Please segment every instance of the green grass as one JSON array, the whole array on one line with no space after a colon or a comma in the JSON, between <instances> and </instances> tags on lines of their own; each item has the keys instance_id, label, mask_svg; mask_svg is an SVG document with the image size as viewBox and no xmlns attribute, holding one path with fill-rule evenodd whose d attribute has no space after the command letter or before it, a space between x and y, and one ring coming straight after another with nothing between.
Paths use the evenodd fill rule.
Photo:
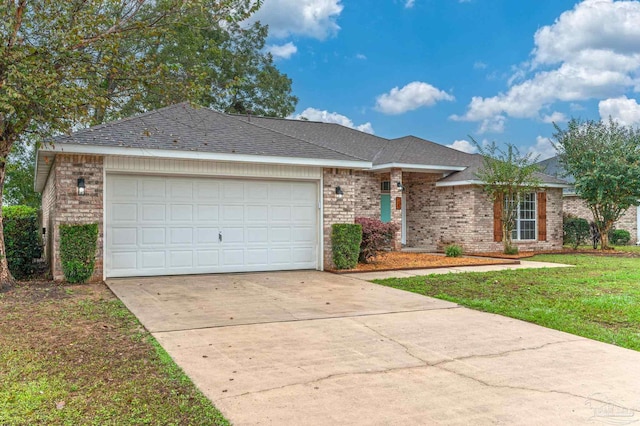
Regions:
<instances>
[{"instance_id":1,"label":"green grass","mask_svg":"<svg viewBox=\"0 0 640 426\"><path fill-rule=\"evenodd\" d=\"M65 425L223 425L229 424L207 398L202 394L149 333L144 330L133 315L102 285L60 287L49 283L36 286L21 286L3 294L0 300L0 413L0 424L23 425L42 424Z\"/></svg>"},{"instance_id":2,"label":"green grass","mask_svg":"<svg viewBox=\"0 0 640 426\"><path fill-rule=\"evenodd\" d=\"M396 279L376 280L376 283L454 302L470 308L512 317L559 330L640 351L640 258L627 258L584 255L539 255L529 260L572 264L575 268L534 269L514 270L497 272L436 275Z\"/></svg>"}]
</instances>

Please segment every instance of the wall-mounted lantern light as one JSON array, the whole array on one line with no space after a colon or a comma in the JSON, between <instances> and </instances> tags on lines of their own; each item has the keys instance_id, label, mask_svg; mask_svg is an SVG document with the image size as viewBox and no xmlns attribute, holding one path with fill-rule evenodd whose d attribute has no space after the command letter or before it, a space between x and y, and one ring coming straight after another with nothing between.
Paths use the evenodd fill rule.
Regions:
<instances>
[{"instance_id":1,"label":"wall-mounted lantern light","mask_svg":"<svg viewBox=\"0 0 640 426\"><path fill-rule=\"evenodd\" d=\"M83 178L78 178L77 183L77 187L78 195L85 195L85 189L86 191L85 183L85 179Z\"/></svg>"},{"instance_id":2,"label":"wall-mounted lantern light","mask_svg":"<svg viewBox=\"0 0 640 426\"><path fill-rule=\"evenodd\" d=\"M404 187L401 182L397 182L397 187L400 191L404 191L405 188Z\"/></svg>"},{"instance_id":3,"label":"wall-mounted lantern light","mask_svg":"<svg viewBox=\"0 0 640 426\"><path fill-rule=\"evenodd\" d=\"M338 185L335 189L335 191L337 199L342 199L344 194L344 193L341 187L339 186Z\"/></svg>"}]
</instances>

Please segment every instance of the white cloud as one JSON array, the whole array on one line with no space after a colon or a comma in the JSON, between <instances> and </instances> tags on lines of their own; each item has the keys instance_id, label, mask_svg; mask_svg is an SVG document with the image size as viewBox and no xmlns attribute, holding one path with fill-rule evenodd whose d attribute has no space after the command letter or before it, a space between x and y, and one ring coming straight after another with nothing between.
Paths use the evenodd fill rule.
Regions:
<instances>
[{"instance_id":1,"label":"white cloud","mask_svg":"<svg viewBox=\"0 0 640 426\"><path fill-rule=\"evenodd\" d=\"M599 103L599 113L602 119L606 121L610 117L623 125L637 126L640 125L640 106L636 99L630 99L625 96L614 98L604 100Z\"/></svg>"},{"instance_id":2,"label":"white cloud","mask_svg":"<svg viewBox=\"0 0 640 426\"><path fill-rule=\"evenodd\" d=\"M479 70L486 69L488 65L485 63L481 61L477 61L473 64L473 68Z\"/></svg>"},{"instance_id":3,"label":"white cloud","mask_svg":"<svg viewBox=\"0 0 640 426\"><path fill-rule=\"evenodd\" d=\"M506 117L500 115L490 118L484 119L478 129L478 133L482 134L485 133L503 133L505 128Z\"/></svg>"},{"instance_id":4,"label":"white cloud","mask_svg":"<svg viewBox=\"0 0 640 426\"><path fill-rule=\"evenodd\" d=\"M262 6L247 22L259 21L269 25L269 35L278 38L283 38L293 35L306 36L322 40L337 33L341 29L336 21L344 8L340 0L265 0Z\"/></svg>"},{"instance_id":5,"label":"white cloud","mask_svg":"<svg viewBox=\"0 0 640 426\"><path fill-rule=\"evenodd\" d=\"M470 142L466 140L457 140L452 143L453 144L446 145L447 147L455 149L463 152L470 153L476 153L478 150L476 146Z\"/></svg>"},{"instance_id":6,"label":"white cloud","mask_svg":"<svg viewBox=\"0 0 640 426\"><path fill-rule=\"evenodd\" d=\"M545 115L541 117L541 120L545 123L551 124L552 123L560 123L567 122L568 120L567 116L563 113L559 112L556 111L549 115Z\"/></svg>"},{"instance_id":7,"label":"white cloud","mask_svg":"<svg viewBox=\"0 0 640 426\"><path fill-rule=\"evenodd\" d=\"M392 115L400 114L426 106L431 106L440 101L453 101L455 98L451 95L425 82L414 81L401 88L395 87L387 93L378 96L376 100L376 109L381 112Z\"/></svg>"},{"instance_id":8,"label":"white cloud","mask_svg":"<svg viewBox=\"0 0 640 426\"><path fill-rule=\"evenodd\" d=\"M367 59L367 56L363 54L359 53L357 54L356 55L356 59L365 60Z\"/></svg>"},{"instance_id":9,"label":"white cloud","mask_svg":"<svg viewBox=\"0 0 640 426\"><path fill-rule=\"evenodd\" d=\"M415 0L406 0L405 4L405 8L412 8L415 4Z\"/></svg>"},{"instance_id":10,"label":"white cloud","mask_svg":"<svg viewBox=\"0 0 640 426\"><path fill-rule=\"evenodd\" d=\"M640 1L586 0L564 13L551 25L540 28L535 34L531 61L517 67L509 83L507 91L492 97L473 97L464 116L453 115L451 119L469 121L481 121L494 118L499 115L518 118L538 118L541 110L557 102L577 102L592 99L601 99L619 96L631 89L639 89L640 54Z\"/></svg>"},{"instance_id":11,"label":"white cloud","mask_svg":"<svg viewBox=\"0 0 640 426\"><path fill-rule=\"evenodd\" d=\"M293 42L289 42L282 45L267 45L266 50L272 54L274 58L278 59L289 59L293 54L297 53L297 48Z\"/></svg>"},{"instance_id":12,"label":"white cloud","mask_svg":"<svg viewBox=\"0 0 640 426\"><path fill-rule=\"evenodd\" d=\"M539 136L536 139L536 145L528 147L527 153L531 153L533 157L538 157L538 162L543 160L557 155L557 153L550 138Z\"/></svg>"},{"instance_id":13,"label":"white cloud","mask_svg":"<svg viewBox=\"0 0 640 426\"><path fill-rule=\"evenodd\" d=\"M355 125L353 121L347 117L341 114L324 110L320 110L313 108L307 108L299 114L291 116L291 118L298 119L306 119L312 121L318 121L328 123L335 123L367 133L374 134L373 128L370 122L358 125Z\"/></svg>"}]
</instances>

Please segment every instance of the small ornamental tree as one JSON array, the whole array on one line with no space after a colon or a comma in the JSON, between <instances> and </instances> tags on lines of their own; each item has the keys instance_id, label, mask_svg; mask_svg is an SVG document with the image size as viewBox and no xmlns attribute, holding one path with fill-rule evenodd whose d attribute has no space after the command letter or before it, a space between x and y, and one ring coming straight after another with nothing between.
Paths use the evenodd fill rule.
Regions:
<instances>
[{"instance_id":1,"label":"small ornamental tree","mask_svg":"<svg viewBox=\"0 0 640 426\"><path fill-rule=\"evenodd\" d=\"M398 229L398 225L391 223L385 223L378 219L366 218L360 217L355 219L355 223L362 225L362 242L360 248L359 262L364 263L368 263L375 259L377 253L385 249L390 248L394 234Z\"/></svg>"},{"instance_id":2,"label":"small ornamental tree","mask_svg":"<svg viewBox=\"0 0 640 426\"><path fill-rule=\"evenodd\" d=\"M476 176L483 184L483 189L495 203L500 202L502 207L500 216L502 232L502 238L505 253L510 254L516 253L517 249L512 245L512 233L516 223L519 200L526 194L536 191L541 186L541 181L537 174L539 170L536 164L537 160L531 153L522 154L514 144L506 144L505 149L501 148L494 142L488 145L483 145L471 138L483 158L483 166L476 172Z\"/></svg>"},{"instance_id":3,"label":"small ornamental tree","mask_svg":"<svg viewBox=\"0 0 640 426\"><path fill-rule=\"evenodd\" d=\"M573 118L564 130L556 126L555 139L560 161L567 173L575 178L575 193L584 200L593 215L595 225L601 238L601 250L609 249L609 232L629 207L639 205L640 195L640 130L621 125L612 120L607 121L580 121Z\"/></svg>"}]
</instances>

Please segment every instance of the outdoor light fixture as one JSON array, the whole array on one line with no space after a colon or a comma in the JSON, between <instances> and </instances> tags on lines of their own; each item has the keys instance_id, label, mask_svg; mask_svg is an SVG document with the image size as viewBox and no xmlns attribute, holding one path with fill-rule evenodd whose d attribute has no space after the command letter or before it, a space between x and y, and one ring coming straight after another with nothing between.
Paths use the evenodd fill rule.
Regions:
<instances>
[{"instance_id":1,"label":"outdoor light fixture","mask_svg":"<svg viewBox=\"0 0 640 426\"><path fill-rule=\"evenodd\" d=\"M337 199L342 199L344 194L344 193L340 186L337 186L335 189L335 191Z\"/></svg>"},{"instance_id":2,"label":"outdoor light fixture","mask_svg":"<svg viewBox=\"0 0 640 426\"><path fill-rule=\"evenodd\" d=\"M397 187L400 191L404 191L404 187L401 182L397 182Z\"/></svg>"},{"instance_id":3,"label":"outdoor light fixture","mask_svg":"<svg viewBox=\"0 0 640 426\"><path fill-rule=\"evenodd\" d=\"M79 195L84 195L86 187L85 186L85 182L84 178L78 178L77 183L78 196Z\"/></svg>"}]
</instances>

